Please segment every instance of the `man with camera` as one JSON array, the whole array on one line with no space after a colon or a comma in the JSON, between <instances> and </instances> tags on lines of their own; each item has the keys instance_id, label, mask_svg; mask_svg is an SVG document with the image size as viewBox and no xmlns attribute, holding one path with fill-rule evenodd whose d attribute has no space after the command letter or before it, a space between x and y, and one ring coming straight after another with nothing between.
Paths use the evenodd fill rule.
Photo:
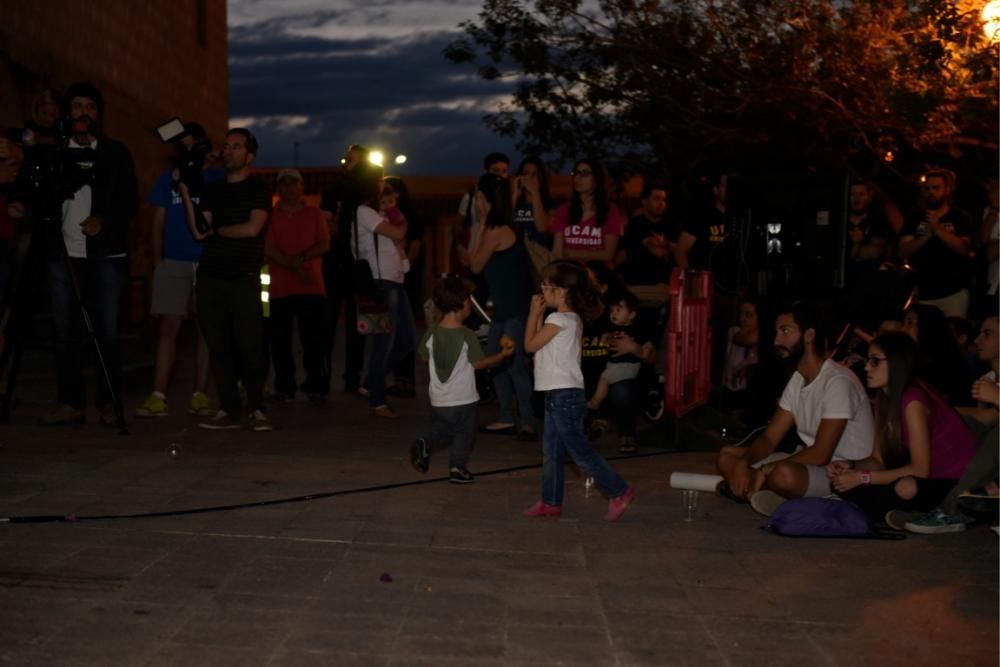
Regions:
<instances>
[{"instance_id":1,"label":"man with camera","mask_svg":"<svg viewBox=\"0 0 1000 667\"><path fill-rule=\"evenodd\" d=\"M150 314L159 319L158 337L155 354L153 391L136 411L136 416L144 418L168 416L166 397L176 358L177 338L185 321L195 310L195 276L202 253L202 243L193 237L187 223L186 213L177 181L182 180L188 187L192 203L200 203L202 186L224 179L225 173L220 169L209 166L211 144L202 125L195 123L184 123L184 133L175 143L177 154L173 166L162 173L150 193L148 200L154 207L152 241L154 263L153 290ZM199 326L195 351L195 390L191 397L187 413L200 416L213 416L217 413L207 394L209 370L208 346L203 332Z\"/></svg>"},{"instance_id":2,"label":"man with camera","mask_svg":"<svg viewBox=\"0 0 1000 667\"><path fill-rule=\"evenodd\" d=\"M138 206L137 184L132 157L127 147L103 134L101 124L105 105L100 91L88 81L71 85L64 96L62 113L68 124L68 138L57 177L61 182L46 192L57 193L57 201L40 202L40 206L61 207L60 230L41 230L49 241L46 249L52 302L58 384L58 404L52 412L40 418L42 425L63 425L85 421L85 388L83 374L82 315L78 295L89 314L107 373L107 383L100 375L96 388L96 403L102 425L112 425L116 422L115 397L121 398L121 355L118 331L121 294L128 272L127 254L129 226ZM48 216L32 211L35 224L52 224Z\"/></svg>"},{"instance_id":3,"label":"man with camera","mask_svg":"<svg viewBox=\"0 0 1000 667\"><path fill-rule=\"evenodd\" d=\"M264 385L267 373L261 301L260 269L264 260L264 232L271 208L271 197L266 187L249 171L258 150L257 139L245 128L234 128L227 133L223 153L225 179L205 185L198 212L193 204L188 186L182 180L178 186L187 214L188 226L195 238L203 241L203 251L196 275L196 294L199 320L208 344L211 369L220 401L220 409L213 418L199 425L203 428L214 430L239 429L242 403L237 379L242 378L246 394L246 415L254 431L271 431L272 426L264 411Z\"/></svg>"}]
</instances>

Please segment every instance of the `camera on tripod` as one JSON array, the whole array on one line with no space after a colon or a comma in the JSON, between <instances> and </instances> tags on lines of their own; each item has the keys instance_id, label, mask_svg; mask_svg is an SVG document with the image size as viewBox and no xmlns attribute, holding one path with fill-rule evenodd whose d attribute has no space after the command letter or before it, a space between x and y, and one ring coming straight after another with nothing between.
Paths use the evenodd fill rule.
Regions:
<instances>
[{"instance_id":1,"label":"camera on tripod","mask_svg":"<svg viewBox=\"0 0 1000 667\"><path fill-rule=\"evenodd\" d=\"M55 141L40 142L36 131L29 127L8 129L5 133L6 138L23 149L24 159L12 188L13 199L23 199L36 219L44 223L61 221L63 202L74 197L75 193L84 185L93 185L95 173L96 151L88 147L76 148L69 145L69 123L60 119L49 134Z\"/></svg>"},{"instance_id":2,"label":"camera on tripod","mask_svg":"<svg viewBox=\"0 0 1000 667\"><path fill-rule=\"evenodd\" d=\"M175 148L175 154L171 161L171 167L177 171L178 177L174 183L175 191L179 183L184 183L193 197L199 196L204 184L203 173L205 162L212 148L211 142L207 139L201 126L191 123L186 124L176 117L157 127L157 132L164 143L172 143Z\"/></svg>"}]
</instances>

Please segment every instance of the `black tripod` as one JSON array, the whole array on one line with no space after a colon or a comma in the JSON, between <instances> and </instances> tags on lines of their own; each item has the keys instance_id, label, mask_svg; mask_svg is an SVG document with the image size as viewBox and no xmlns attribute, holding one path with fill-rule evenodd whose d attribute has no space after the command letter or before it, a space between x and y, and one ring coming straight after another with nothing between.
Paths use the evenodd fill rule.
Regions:
<instances>
[{"instance_id":1,"label":"black tripod","mask_svg":"<svg viewBox=\"0 0 1000 667\"><path fill-rule=\"evenodd\" d=\"M38 219L45 230L55 229L48 236L59 237L46 239L44 231L34 230L23 252L18 252L8 285L6 303L0 324L0 423L8 423L13 402L24 345L30 334L37 310L38 299L35 290L43 281L46 256L46 241L59 244L59 252L69 276L75 302L80 312L88 343L92 343L100 372L99 381L103 379L114 409L116 425L120 435L129 435L121 398L114 388L97 335L88 310L83 299L76 270L66 248L59 224L46 225L44 219Z\"/></svg>"}]
</instances>

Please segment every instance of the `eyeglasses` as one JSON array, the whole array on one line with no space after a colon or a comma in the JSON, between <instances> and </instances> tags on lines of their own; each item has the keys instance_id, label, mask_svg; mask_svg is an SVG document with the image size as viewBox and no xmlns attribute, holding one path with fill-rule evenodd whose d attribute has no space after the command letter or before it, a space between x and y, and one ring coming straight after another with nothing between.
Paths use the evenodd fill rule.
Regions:
<instances>
[{"instance_id":1,"label":"eyeglasses","mask_svg":"<svg viewBox=\"0 0 1000 667\"><path fill-rule=\"evenodd\" d=\"M887 357L881 356L872 355L867 357L865 364L866 367L876 368L882 363L887 361Z\"/></svg>"},{"instance_id":2,"label":"eyeglasses","mask_svg":"<svg viewBox=\"0 0 1000 667\"><path fill-rule=\"evenodd\" d=\"M558 286L542 283L540 286L541 291L543 292L547 290L560 289Z\"/></svg>"}]
</instances>

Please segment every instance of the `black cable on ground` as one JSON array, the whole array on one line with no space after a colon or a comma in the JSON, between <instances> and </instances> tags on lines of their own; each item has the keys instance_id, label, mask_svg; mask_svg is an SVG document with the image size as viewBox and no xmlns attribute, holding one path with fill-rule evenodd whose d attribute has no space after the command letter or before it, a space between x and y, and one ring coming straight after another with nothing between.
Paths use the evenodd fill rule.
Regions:
<instances>
[{"instance_id":1,"label":"black cable on ground","mask_svg":"<svg viewBox=\"0 0 1000 667\"><path fill-rule=\"evenodd\" d=\"M0 517L0 523L69 523L88 521L156 518L218 512L295 503L334 497L398 489L447 481L450 477L435 477L395 483L275 499L235 504L167 511L116 515L92 515L78 516L74 514L62 515L35 515ZM541 468L542 463L537 463L510 467L477 473L475 477L484 477ZM608 461L627 460L652 457L680 453L684 450L668 450L664 451L607 457Z\"/></svg>"}]
</instances>

